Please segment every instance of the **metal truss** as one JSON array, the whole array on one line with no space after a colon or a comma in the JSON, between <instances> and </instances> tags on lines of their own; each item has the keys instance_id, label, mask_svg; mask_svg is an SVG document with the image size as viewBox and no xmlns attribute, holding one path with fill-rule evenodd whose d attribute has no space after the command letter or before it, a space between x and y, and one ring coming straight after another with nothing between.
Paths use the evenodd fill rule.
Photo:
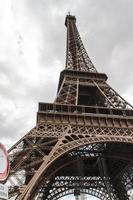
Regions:
<instances>
[{"instance_id":1,"label":"metal truss","mask_svg":"<svg viewBox=\"0 0 133 200\"><path fill-rule=\"evenodd\" d=\"M61 72L57 94L54 103L39 103L39 107L37 115L37 123L35 127L9 149L10 163L11 170L7 182L9 186L9 199L13 197L18 200L56 200L63 196L70 194L75 194L75 198L82 193L89 194L103 200L128 200L128 191L133 188L133 111L132 106L107 84L107 78L106 74L98 73L87 54L76 26L76 17L67 14L65 23L67 30L67 41L66 64L66 68Z\"/></svg>"},{"instance_id":2,"label":"metal truss","mask_svg":"<svg viewBox=\"0 0 133 200\"><path fill-rule=\"evenodd\" d=\"M11 172L9 180L12 186L10 192L14 195L14 187L17 194L23 191L22 194L26 195L37 187L38 182L50 166L57 160L62 156L68 152L71 152L71 156L74 158L73 150L80 147L90 144L118 142L123 143L133 143L133 129L125 128L124 129L120 128L95 127L85 126L72 125L68 124L69 125L63 124L52 124L40 123L15 145L11 148L10 152ZM114 156L121 158L130 162L132 161L132 155L126 155L119 154ZM97 149L97 154L96 154L90 152L89 156L93 156L98 157L101 150ZM20 199L27 198L21 196ZM75 152L79 155L78 151ZM84 153L86 152L84 148ZM34 172L37 170L37 173ZM27 185L24 184L27 183Z\"/></svg>"},{"instance_id":3,"label":"metal truss","mask_svg":"<svg viewBox=\"0 0 133 200\"><path fill-rule=\"evenodd\" d=\"M94 79L93 77L87 78L89 77L82 77L82 74L78 74L80 75L77 77L74 75L69 76L65 75L59 90L58 91L57 96L55 102L63 104L69 104L78 105L78 100L80 93L79 88L81 87L79 86L92 87L96 88L102 99L102 102L99 102L97 100L94 106L101 106L111 108L125 109L129 109L133 108L132 105L131 105L125 100L113 89L108 85L104 79L104 76L101 80L101 77L97 77ZM98 95L94 97L97 98L98 98L99 95ZM82 78L78 77L81 76Z\"/></svg>"},{"instance_id":4,"label":"metal truss","mask_svg":"<svg viewBox=\"0 0 133 200\"><path fill-rule=\"evenodd\" d=\"M78 177L71 176L67 177L57 177L55 178L55 182L52 184L50 193L47 197L46 199L51 200L53 199L54 200L58 199L63 196L67 194L74 194L74 190L80 188L80 191L81 193L90 194L94 196L104 200L104 199L108 200L108 199L110 200L110 198L106 190L106 187L104 182L102 178L101 180L101 177ZM117 197L113 194L115 193L111 193L111 197L117 199ZM42 192L42 194L44 194L43 191ZM41 189L43 190L45 188ZM80 186L79 184L80 182ZM46 187L45 185L44 187ZM76 188L74 189L72 188ZM40 193L41 194L41 190ZM39 196L41 197L41 195Z\"/></svg>"},{"instance_id":5,"label":"metal truss","mask_svg":"<svg viewBox=\"0 0 133 200\"><path fill-rule=\"evenodd\" d=\"M66 68L70 70L84 71L97 72L97 71L91 61L85 49L79 34L78 30L76 26L76 18L73 16L69 15L66 17L66 21L65 24L67 28L67 45L66 64Z\"/></svg>"}]
</instances>

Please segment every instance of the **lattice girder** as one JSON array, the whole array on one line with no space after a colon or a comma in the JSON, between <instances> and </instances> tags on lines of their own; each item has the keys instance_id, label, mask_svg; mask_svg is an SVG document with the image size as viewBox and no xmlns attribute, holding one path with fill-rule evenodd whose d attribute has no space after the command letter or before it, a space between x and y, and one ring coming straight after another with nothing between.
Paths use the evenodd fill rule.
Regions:
<instances>
[{"instance_id":1,"label":"lattice girder","mask_svg":"<svg viewBox=\"0 0 133 200\"><path fill-rule=\"evenodd\" d=\"M66 68L70 70L84 71L97 72L87 53L80 37L78 30L76 26L76 18L74 16L68 15L67 15L65 24L67 28L67 45L66 62Z\"/></svg>"},{"instance_id":2,"label":"lattice girder","mask_svg":"<svg viewBox=\"0 0 133 200\"><path fill-rule=\"evenodd\" d=\"M37 123L35 127L15 144L9 151L11 169L8 181L10 185L9 196L21 200L29 200L38 199L55 200L65 195L73 193L77 189L80 183L80 192L86 193L98 197L103 200L128 200L127 191L133 187L132 181L133 175L133 107L114 90L107 84L107 78L106 74L98 73L93 64L88 56L83 44L76 26L76 20L75 16L67 15L65 24L67 28L67 40L66 63L66 68L61 72L57 94L54 103L39 103L39 109L37 115ZM84 170L81 175L75 174L71 167L76 161L86 164L91 171ZM77 170L77 164L75 169Z\"/></svg>"},{"instance_id":3,"label":"lattice girder","mask_svg":"<svg viewBox=\"0 0 133 200\"><path fill-rule=\"evenodd\" d=\"M80 88L82 87L86 88L85 95L84 99L88 97L86 96L90 96L87 103L86 104L87 106L91 106L89 99L93 99L93 103L92 106L96 106L103 107L121 109L131 109L133 108L131 104L130 104L125 100L113 89L112 90L111 86L106 82L107 78L105 74L96 73L80 72L79 71L76 75L75 71L70 71L66 70L61 73L60 82L58 90L56 100L55 98L55 103L79 105L83 105L83 102L80 101L81 92L82 92ZM94 88L92 89L98 92L96 93L92 93L91 88ZM93 98L92 97L93 95L95 95L95 103Z\"/></svg>"},{"instance_id":4,"label":"lattice girder","mask_svg":"<svg viewBox=\"0 0 133 200\"><path fill-rule=\"evenodd\" d=\"M41 123L30 132L22 139L20 141L17 145L12 148L10 153L12 158L11 162L13 165L11 163L11 183L15 179L23 192L19 199L26 199L35 187L37 183L41 177L47 170L53 162L62 156L63 154L81 146L90 144L99 143L117 142L128 143L133 143L133 130L130 128L123 129L121 128L97 127L93 127L81 125L63 124L51 124ZM24 187L22 187L24 183L23 180L25 176L26 174L27 180L27 185ZM23 173L23 177L20 177L19 172L22 173L24 169L27 171L27 174ZM33 171L29 171L27 170L32 167ZM133 159L129 157L128 159L130 160ZM34 172L37 170L37 173ZM18 161L18 157L20 158Z\"/></svg>"},{"instance_id":5,"label":"lattice girder","mask_svg":"<svg viewBox=\"0 0 133 200\"><path fill-rule=\"evenodd\" d=\"M89 188L92 188L93 190L97 190L97 198L98 197L103 196L104 198L102 199L109 199L109 197L106 192L105 197L102 193L106 191L106 186L104 182L106 180L97 177L94 171L91 170L90 174L89 172L89 175L84 168L84 176L78 175L80 176L76 177L74 176L72 179L72 170L73 169L72 167L70 168L64 168L61 173L58 173L57 181L60 181L56 185L54 180L53 183L53 187L48 188L50 191L48 197L47 196L47 195L42 197L45 199L58 199L59 196L67 194L65 192L71 191L69 190L74 190L74 188L80 188L80 191L86 190L86 193L85 191L86 194L88 189L88 194L91 194L91 192L89 192ZM67 165L72 166L72 164L78 161L79 160L88 159L88 157L90 161L89 162L90 164L91 159L93 160L101 154L103 150L101 147L105 147L107 145L103 145L97 144L98 145L93 145L85 146L85 149L92 152L91 154L87 153L86 157L83 155L78 153L78 155L76 152L80 150L82 149L76 149L75 150L73 153L71 152L68 154L72 156L70 161L66 160L67 156L66 154L61 163L59 159L58 161L58 165L57 166L57 161L54 165L54 168L51 168L51 172L52 172L51 176L53 177L53 172L56 174L58 170L62 170L60 169L67 166ZM40 192L40 196L42 194L46 195L45 188L47 188L46 183L48 181L44 180L44 184L42 183L40 184L44 186L43 187ZM97 161L93 163L95 164L88 166L87 162L85 165L88 168L93 169L93 165L96 166ZM113 199L116 199L115 192L113 189L111 195ZM82 148L83 151L81 152L84 154L84 148ZM74 155L77 156L74 160ZM97 153L97 151L99 148L99 153ZM76 169L78 165L76 164ZM74 172L76 170L74 167ZM88 176L87 178L86 175L87 174L88 174ZM72 154L75 152L76 154ZM93 191L92 194L93 195L94 195ZM120 159L118 158L117 158L118 160ZM117 164L120 165L120 163ZM98 196L99 193L100 196ZM84 179L85 176L86 178ZM64 159L65 157L65 161Z\"/></svg>"},{"instance_id":6,"label":"lattice girder","mask_svg":"<svg viewBox=\"0 0 133 200\"><path fill-rule=\"evenodd\" d=\"M106 191L106 186L104 184L103 180L99 178L99 180L96 180L94 176L94 181L93 178L85 177L84 178L80 177L69 177L67 181L67 178L66 181L64 176L64 178L60 180L60 177L57 181L56 179L54 184L52 185L50 193L46 199L48 200L57 199L62 196L64 196L63 192L64 193L65 191L65 195L70 193L74 194L74 190L75 184L76 186L79 182L79 180L81 185L82 183L82 186L80 186L80 192L83 193L89 194L99 198L99 199L110 200L110 198ZM112 197L116 199L118 198L112 193ZM64 182L64 185L62 185L62 182ZM72 190L73 192L71 192Z\"/></svg>"}]
</instances>

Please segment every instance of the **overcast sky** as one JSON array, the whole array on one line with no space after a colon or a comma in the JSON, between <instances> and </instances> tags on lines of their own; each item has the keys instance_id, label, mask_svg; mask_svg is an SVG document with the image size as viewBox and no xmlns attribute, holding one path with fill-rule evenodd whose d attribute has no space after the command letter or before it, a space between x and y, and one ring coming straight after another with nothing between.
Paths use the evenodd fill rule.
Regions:
<instances>
[{"instance_id":1,"label":"overcast sky","mask_svg":"<svg viewBox=\"0 0 133 200\"><path fill-rule=\"evenodd\" d=\"M73 16L74 14L77 19L77 25L84 44L90 57L98 71L107 73L109 78L109 82L113 87L117 91L132 104L133 104L133 48L133 0L116 0L114 1L106 0L24 0L0 0L0 131L1 141L9 147L16 141L24 135L36 124L36 114L39 101L48 102L52 102L55 98L60 70L64 69L65 63L66 33L66 29L64 25L65 17L69 10Z\"/></svg>"}]
</instances>

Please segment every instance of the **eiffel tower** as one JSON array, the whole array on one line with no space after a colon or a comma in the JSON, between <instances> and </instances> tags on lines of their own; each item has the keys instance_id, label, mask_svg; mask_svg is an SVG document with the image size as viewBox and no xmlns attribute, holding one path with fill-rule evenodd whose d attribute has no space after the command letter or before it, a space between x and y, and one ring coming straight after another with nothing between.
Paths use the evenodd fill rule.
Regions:
<instances>
[{"instance_id":1,"label":"eiffel tower","mask_svg":"<svg viewBox=\"0 0 133 200\"><path fill-rule=\"evenodd\" d=\"M88 194L103 200L125 200L130 199L129 194L132 190L133 186L133 107L116 92L107 82L107 75L103 73L98 72L91 61L86 51L77 28L75 16L68 14L65 20L65 25L67 29L67 38L66 61L65 69L60 74L57 95L54 103L39 103L36 126L30 131L14 145L9 150L11 171L7 181L9 188L9 199L28 200L57 200L66 195L73 194L77 200L84 194Z\"/></svg>"}]
</instances>

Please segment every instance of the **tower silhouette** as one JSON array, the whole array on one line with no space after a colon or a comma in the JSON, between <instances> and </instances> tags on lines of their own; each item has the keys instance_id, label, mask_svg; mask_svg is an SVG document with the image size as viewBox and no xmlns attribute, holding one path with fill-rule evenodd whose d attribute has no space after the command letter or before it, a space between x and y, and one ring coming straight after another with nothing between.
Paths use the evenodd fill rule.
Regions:
<instances>
[{"instance_id":1,"label":"tower silhouette","mask_svg":"<svg viewBox=\"0 0 133 200\"><path fill-rule=\"evenodd\" d=\"M118 94L107 82L107 75L103 73L98 72L91 61L85 49L76 26L76 17L68 14L65 20L65 25L67 29L67 39L66 62L65 68L60 74L57 95L54 103L39 103L36 126L28 133L9 149L11 171L7 181L10 186L9 193L9 197L15 197L15 199L24 200L42 199L45 200L56 200L63 196L70 194L74 194L77 199L80 194L89 194L103 200L125 200L129 199L128 194L133 187L133 107Z\"/></svg>"}]
</instances>

